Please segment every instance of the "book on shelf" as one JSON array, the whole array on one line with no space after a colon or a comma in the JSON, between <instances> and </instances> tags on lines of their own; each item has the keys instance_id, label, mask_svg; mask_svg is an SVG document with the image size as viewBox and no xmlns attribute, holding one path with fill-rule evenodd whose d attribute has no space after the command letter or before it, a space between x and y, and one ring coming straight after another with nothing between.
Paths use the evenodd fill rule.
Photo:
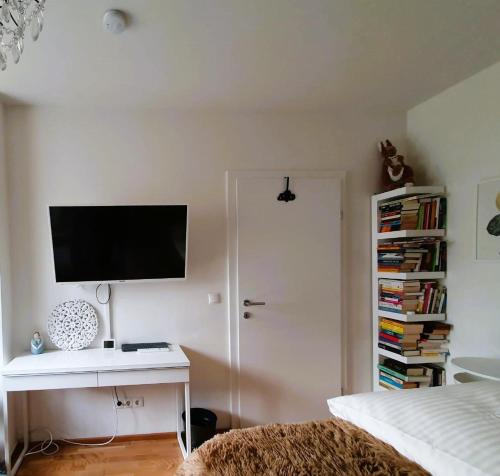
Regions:
<instances>
[{"instance_id":1,"label":"book on shelf","mask_svg":"<svg viewBox=\"0 0 500 476\"><path fill-rule=\"evenodd\" d=\"M447 256L446 247L446 241L437 238L429 237L423 237L400 241L395 240L387 242L378 243L377 248L378 272L416 272L423 271L430 272L446 270L446 260Z\"/></svg>"},{"instance_id":2,"label":"book on shelf","mask_svg":"<svg viewBox=\"0 0 500 476\"><path fill-rule=\"evenodd\" d=\"M407 373L405 369L399 369L395 370L386 362L393 359L385 359L384 363L379 363L377 367L382 372L389 376L399 379L400 381L422 383L430 383L431 379L431 372L427 369L423 367L418 367L414 369L422 372L418 375L412 375Z\"/></svg>"},{"instance_id":3,"label":"book on shelf","mask_svg":"<svg viewBox=\"0 0 500 476\"><path fill-rule=\"evenodd\" d=\"M405 357L420 356L420 351L418 350L404 350L393 345L387 343L379 342L378 347L382 349Z\"/></svg>"},{"instance_id":4,"label":"book on shelf","mask_svg":"<svg viewBox=\"0 0 500 476\"><path fill-rule=\"evenodd\" d=\"M413 323L407 323L385 318L379 318L378 347L385 350L405 357L416 356L424 356L431 357L445 355L449 353L448 340L444 338L450 333L451 325L439 322Z\"/></svg>"},{"instance_id":5,"label":"book on shelf","mask_svg":"<svg viewBox=\"0 0 500 476\"><path fill-rule=\"evenodd\" d=\"M420 339L418 343L418 348L423 350L430 351L437 349L440 350L444 351L448 351L449 349L448 345L449 341L446 339L434 340Z\"/></svg>"},{"instance_id":6,"label":"book on shelf","mask_svg":"<svg viewBox=\"0 0 500 476\"><path fill-rule=\"evenodd\" d=\"M418 388L418 383L414 382L405 382L398 379L382 372L380 372L379 377L381 384L385 384L396 389L401 389Z\"/></svg>"},{"instance_id":7,"label":"book on shelf","mask_svg":"<svg viewBox=\"0 0 500 476\"><path fill-rule=\"evenodd\" d=\"M422 388L434 386L440 386L445 384L445 372L443 368L435 364L404 364L390 358L384 358L377 366L379 373L379 384L384 387L392 390L397 389Z\"/></svg>"},{"instance_id":8,"label":"book on shelf","mask_svg":"<svg viewBox=\"0 0 500 476\"><path fill-rule=\"evenodd\" d=\"M381 318L379 322L379 326L382 331L386 330L391 331L399 335L409 334L413 334L420 335L423 331L425 327L424 324L418 323L408 323L397 321L391 319L385 318ZM430 327L427 328L430 329Z\"/></svg>"},{"instance_id":9,"label":"book on shelf","mask_svg":"<svg viewBox=\"0 0 500 476\"><path fill-rule=\"evenodd\" d=\"M387 346L392 348L390 349L395 349L405 351L413 351L418 350L418 344L417 344L413 342L395 343L388 340L386 340L382 337L379 337L379 342L386 345Z\"/></svg>"},{"instance_id":10,"label":"book on shelf","mask_svg":"<svg viewBox=\"0 0 500 476\"><path fill-rule=\"evenodd\" d=\"M426 367L432 370L432 373L431 386L442 386L446 385L446 372L444 368L436 364L426 364Z\"/></svg>"},{"instance_id":11,"label":"book on shelf","mask_svg":"<svg viewBox=\"0 0 500 476\"><path fill-rule=\"evenodd\" d=\"M378 306L380 310L399 313L406 313L411 312L423 314L429 314L444 313L446 309L446 288L440 285L435 281L422 281L418 280L410 281L402 281L386 279L379 279L379 299Z\"/></svg>"},{"instance_id":12,"label":"book on shelf","mask_svg":"<svg viewBox=\"0 0 500 476\"><path fill-rule=\"evenodd\" d=\"M420 356L425 357L437 357L448 353L448 348L444 349L420 349Z\"/></svg>"},{"instance_id":13,"label":"book on shelf","mask_svg":"<svg viewBox=\"0 0 500 476\"><path fill-rule=\"evenodd\" d=\"M424 287L422 299L420 305L421 312L427 314L440 313L444 313L446 310L446 287L437 285L437 283L433 282L425 282Z\"/></svg>"},{"instance_id":14,"label":"book on shelf","mask_svg":"<svg viewBox=\"0 0 500 476\"><path fill-rule=\"evenodd\" d=\"M410 343L411 344L415 343L415 349L417 346L416 344L420 337L420 334L407 334L401 335L399 334L382 331L378 333L381 341L385 341L389 343L403 345L410 347Z\"/></svg>"},{"instance_id":15,"label":"book on shelf","mask_svg":"<svg viewBox=\"0 0 500 476\"><path fill-rule=\"evenodd\" d=\"M442 340L446 339L450 332L452 327L451 325L446 323L440 322L426 322L423 329L421 339L426 340Z\"/></svg>"},{"instance_id":16,"label":"book on shelf","mask_svg":"<svg viewBox=\"0 0 500 476\"><path fill-rule=\"evenodd\" d=\"M383 203L379 208L380 219L379 224L379 233L403 230L421 230L442 229L446 227L446 212L447 204L446 197L434 195L420 195L407 197Z\"/></svg>"},{"instance_id":17,"label":"book on shelf","mask_svg":"<svg viewBox=\"0 0 500 476\"><path fill-rule=\"evenodd\" d=\"M408 364L402 363L393 359L385 358L382 365L402 375L410 377L414 377L426 375L424 367L422 365Z\"/></svg>"}]
</instances>

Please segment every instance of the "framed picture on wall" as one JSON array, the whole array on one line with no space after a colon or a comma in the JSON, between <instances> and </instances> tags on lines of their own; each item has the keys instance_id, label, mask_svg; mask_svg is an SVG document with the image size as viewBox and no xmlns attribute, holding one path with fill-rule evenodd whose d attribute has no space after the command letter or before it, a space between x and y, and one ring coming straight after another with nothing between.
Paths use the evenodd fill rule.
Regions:
<instances>
[{"instance_id":1,"label":"framed picture on wall","mask_svg":"<svg viewBox=\"0 0 500 476\"><path fill-rule=\"evenodd\" d=\"M477 211L476 234L476 260L500 260L500 177L489 179L479 182L477 189Z\"/></svg>"}]
</instances>

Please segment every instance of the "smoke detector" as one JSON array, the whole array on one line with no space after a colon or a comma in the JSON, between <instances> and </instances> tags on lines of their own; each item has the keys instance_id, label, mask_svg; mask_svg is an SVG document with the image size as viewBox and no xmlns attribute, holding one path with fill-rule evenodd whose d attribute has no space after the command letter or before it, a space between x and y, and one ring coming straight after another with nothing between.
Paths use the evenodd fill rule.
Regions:
<instances>
[{"instance_id":1,"label":"smoke detector","mask_svg":"<svg viewBox=\"0 0 500 476\"><path fill-rule=\"evenodd\" d=\"M103 18L103 27L105 31L116 34L122 33L126 27L126 16L124 12L116 9L112 9L105 12Z\"/></svg>"}]
</instances>

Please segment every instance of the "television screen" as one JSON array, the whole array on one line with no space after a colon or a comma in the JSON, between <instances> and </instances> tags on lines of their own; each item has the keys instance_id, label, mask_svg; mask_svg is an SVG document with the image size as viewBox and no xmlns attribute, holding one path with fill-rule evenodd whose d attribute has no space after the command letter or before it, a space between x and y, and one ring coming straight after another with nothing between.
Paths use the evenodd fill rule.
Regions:
<instances>
[{"instance_id":1,"label":"television screen","mask_svg":"<svg viewBox=\"0 0 500 476\"><path fill-rule=\"evenodd\" d=\"M186 277L187 225L187 205L161 205L159 206L75 206L49 207L56 282L105 282L162 279L177 279Z\"/></svg>"}]
</instances>

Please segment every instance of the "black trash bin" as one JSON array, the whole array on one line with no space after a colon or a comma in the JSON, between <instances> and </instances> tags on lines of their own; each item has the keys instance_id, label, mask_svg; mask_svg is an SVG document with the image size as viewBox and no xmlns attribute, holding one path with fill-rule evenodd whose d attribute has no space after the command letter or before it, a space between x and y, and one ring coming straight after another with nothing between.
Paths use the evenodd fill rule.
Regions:
<instances>
[{"instance_id":1,"label":"black trash bin","mask_svg":"<svg viewBox=\"0 0 500 476\"><path fill-rule=\"evenodd\" d=\"M200 408L191 408L190 415L191 413L191 448L193 450L202 445L206 441L215 436L216 431L217 415L208 409ZM184 423L184 427L186 427L186 416L184 411L182 417ZM185 444L185 430L181 435Z\"/></svg>"}]
</instances>

